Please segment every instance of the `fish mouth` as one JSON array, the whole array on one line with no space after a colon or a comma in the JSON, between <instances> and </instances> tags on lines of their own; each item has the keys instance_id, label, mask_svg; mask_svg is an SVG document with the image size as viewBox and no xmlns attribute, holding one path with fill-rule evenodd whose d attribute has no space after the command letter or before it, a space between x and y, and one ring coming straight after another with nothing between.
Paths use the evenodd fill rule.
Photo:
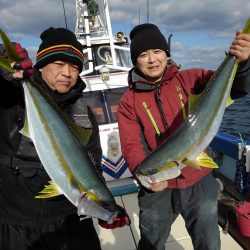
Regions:
<instances>
[{"instance_id":1,"label":"fish mouth","mask_svg":"<svg viewBox=\"0 0 250 250\"><path fill-rule=\"evenodd\" d=\"M178 165L162 170L153 169L153 171L149 171L145 173L143 173L139 171L136 172L136 176L143 185L143 183L146 184L148 186L153 183L155 183L168 180L171 179L177 178L181 173L181 168L178 163Z\"/></svg>"}]
</instances>

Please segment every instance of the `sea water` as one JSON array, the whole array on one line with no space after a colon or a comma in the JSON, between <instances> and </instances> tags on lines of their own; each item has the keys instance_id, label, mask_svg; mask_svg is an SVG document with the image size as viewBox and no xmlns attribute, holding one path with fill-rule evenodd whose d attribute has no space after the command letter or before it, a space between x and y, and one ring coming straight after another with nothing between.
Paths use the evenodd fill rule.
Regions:
<instances>
[{"instance_id":1,"label":"sea water","mask_svg":"<svg viewBox=\"0 0 250 250\"><path fill-rule=\"evenodd\" d=\"M250 94L247 95L247 96L234 100L234 102L231 106L227 107L223 117L222 123L220 127L219 131L227 133L234 135L238 137L241 135L242 138L246 140L250 140Z\"/></svg>"}]
</instances>

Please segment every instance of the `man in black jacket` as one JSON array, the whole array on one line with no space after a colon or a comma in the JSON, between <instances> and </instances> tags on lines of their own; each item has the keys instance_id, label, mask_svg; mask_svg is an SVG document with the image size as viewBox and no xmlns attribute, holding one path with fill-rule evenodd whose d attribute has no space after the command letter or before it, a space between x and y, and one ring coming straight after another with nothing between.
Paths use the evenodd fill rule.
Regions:
<instances>
[{"instance_id":1,"label":"man in black jacket","mask_svg":"<svg viewBox=\"0 0 250 250\"><path fill-rule=\"evenodd\" d=\"M0 250L34 250L38 249L69 250L85 249L90 250L101 250L99 239L93 225L92 219L79 220L75 206L63 196L49 199L36 199L35 197L44 187L50 179L40 161L32 141L19 132L24 124L25 108L23 87L17 79L22 78L23 70L15 72L12 76L1 69L0 88ZM40 84L53 98L61 109L78 125L84 128L92 128L93 132L87 145L87 149L94 166L101 174L101 150L98 126L93 113L87 114L87 106L81 96L86 84L78 77L83 67L83 59L82 46L71 31L63 28L49 28L41 34L42 42L37 53L36 64L34 68L34 74L31 78ZM107 224L108 228L120 227L128 224L128 217L122 209L121 213L114 224ZM27 59L18 64L13 68L26 68L30 66ZM27 54L19 47L19 53L24 60ZM100 224L105 227L105 221Z\"/></svg>"}]
</instances>

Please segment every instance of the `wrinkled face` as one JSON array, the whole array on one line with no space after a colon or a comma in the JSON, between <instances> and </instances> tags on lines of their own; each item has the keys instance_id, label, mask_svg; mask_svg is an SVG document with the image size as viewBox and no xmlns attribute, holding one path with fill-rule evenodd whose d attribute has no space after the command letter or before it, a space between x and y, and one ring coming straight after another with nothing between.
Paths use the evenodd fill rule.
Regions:
<instances>
[{"instance_id":1,"label":"wrinkled face","mask_svg":"<svg viewBox=\"0 0 250 250\"><path fill-rule=\"evenodd\" d=\"M56 90L60 93L63 94L68 93L71 88L77 83L77 81L79 74L79 70L78 66L66 61L55 61L55 62L47 64L47 65L40 69L38 70L41 72L42 78L48 85L51 89Z\"/></svg>"},{"instance_id":2,"label":"wrinkled face","mask_svg":"<svg viewBox=\"0 0 250 250\"><path fill-rule=\"evenodd\" d=\"M153 83L156 82L160 81L162 78L167 65L168 58L166 52L162 50L158 49L152 49L145 51L140 54L137 59L137 66L140 71L148 81Z\"/></svg>"}]
</instances>

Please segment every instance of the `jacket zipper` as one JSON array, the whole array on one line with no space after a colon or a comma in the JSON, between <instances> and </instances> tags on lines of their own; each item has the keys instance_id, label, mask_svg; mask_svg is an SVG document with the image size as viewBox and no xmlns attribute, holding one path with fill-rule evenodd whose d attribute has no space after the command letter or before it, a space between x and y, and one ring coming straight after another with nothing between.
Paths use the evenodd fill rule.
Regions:
<instances>
[{"instance_id":1,"label":"jacket zipper","mask_svg":"<svg viewBox=\"0 0 250 250\"><path fill-rule=\"evenodd\" d=\"M187 117L186 113L184 100L183 96L181 92L181 88L178 86L176 86L177 93L180 101L182 112L182 114L185 121L186 115Z\"/></svg>"},{"instance_id":2,"label":"jacket zipper","mask_svg":"<svg viewBox=\"0 0 250 250\"><path fill-rule=\"evenodd\" d=\"M142 103L145 110L155 130L157 135L160 136L160 131L154 119L152 114L147 105L146 102L144 102Z\"/></svg>"}]
</instances>

